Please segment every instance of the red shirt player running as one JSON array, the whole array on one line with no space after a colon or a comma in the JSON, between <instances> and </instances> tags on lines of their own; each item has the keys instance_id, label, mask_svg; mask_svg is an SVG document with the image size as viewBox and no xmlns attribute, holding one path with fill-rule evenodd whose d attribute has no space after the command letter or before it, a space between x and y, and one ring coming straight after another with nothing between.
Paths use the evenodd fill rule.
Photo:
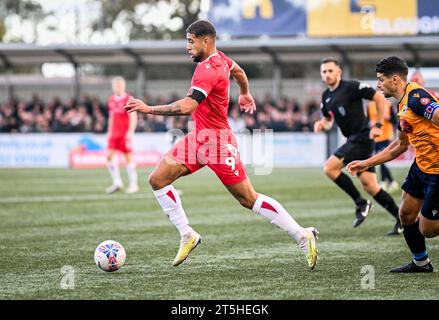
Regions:
<instances>
[{"instance_id":1,"label":"red shirt player running","mask_svg":"<svg viewBox=\"0 0 439 320\"><path fill-rule=\"evenodd\" d=\"M126 83L122 77L115 77L112 82L113 95L108 100L109 121L108 124L108 143L107 166L113 181L112 185L106 189L106 193L113 193L123 189L123 183L120 175L118 159L116 152L120 152L124 155L126 163L126 168L129 180L129 185L125 193L136 193L139 189L137 179L136 165L133 159L131 145L133 136L137 123L137 116L136 112L128 114L124 107L131 97L125 92Z\"/></svg>"},{"instance_id":2,"label":"red shirt player running","mask_svg":"<svg viewBox=\"0 0 439 320\"><path fill-rule=\"evenodd\" d=\"M178 142L159 163L149 178L149 182L159 203L166 214L179 231L181 238L180 247L173 263L174 267L183 262L189 254L201 241L201 236L190 227L179 196L172 184L177 178L193 173L206 165L212 170L241 205L263 216L294 238L306 256L310 268L314 270L317 260L317 252L316 245L317 231L314 227L302 228L277 201L254 190L239 156L236 140L227 121L227 113L229 98L230 75L236 80L240 88L239 104L242 111L252 114L256 108L254 101L249 92L249 84L244 70L236 63L215 47L216 32L214 26L208 21L200 20L191 24L187 30L187 51L193 60L198 63L193 76L191 86L186 97L168 105L150 106L137 99L131 99L125 108L130 112L137 111L149 114L168 115L191 115L195 123L194 130Z\"/></svg>"}]
</instances>

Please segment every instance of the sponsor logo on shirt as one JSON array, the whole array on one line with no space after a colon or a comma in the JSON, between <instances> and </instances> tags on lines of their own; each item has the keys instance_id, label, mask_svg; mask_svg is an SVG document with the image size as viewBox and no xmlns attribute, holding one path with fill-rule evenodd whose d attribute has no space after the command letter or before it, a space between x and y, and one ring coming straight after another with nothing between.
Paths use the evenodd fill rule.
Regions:
<instances>
[{"instance_id":1,"label":"sponsor logo on shirt","mask_svg":"<svg viewBox=\"0 0 439 320\"><path fill-rule=\"evenodd\" d=\"M428 105L429 104L431 100L428 98L425 97L420 99L421 104L426 105Z\"/></svg>"}]
</instances>

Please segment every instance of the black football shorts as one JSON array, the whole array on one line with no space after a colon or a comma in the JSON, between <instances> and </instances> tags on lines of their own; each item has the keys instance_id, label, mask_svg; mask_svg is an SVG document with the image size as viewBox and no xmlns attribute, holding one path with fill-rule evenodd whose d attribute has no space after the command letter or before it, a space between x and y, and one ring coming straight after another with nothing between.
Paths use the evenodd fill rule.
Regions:
<instances>
[{"instance_id":1,"label":"black football shorts","mask_svg":"<svg viewBox=\"0 0 439 320\"><path fill-rule=\"evenodd\" d=\"M364 160L372 156L374 149L374 143L371 139L370 141L360 142L353 142L349 141L344 144L338 149L334 152L334 156L340 159L343 159L343 163L346 165L351 162L355 160ZM375 172L375 168L372 167L365 170L371 172Z\"/></svg>"},{"instance_id":2,"label":"black football shorts","mask_svg":"<svg viewBox=\"0 0 439 320\"><path fill-rule=\"evenodd\" d=\"M414 161L402 186L403 190L413 196L419 199L423 199L424 201L421 211L421 214L426 218L430 220L439 220L439 174L428 174L421 171L415 161Z\"/></svg>"}]
</instances>

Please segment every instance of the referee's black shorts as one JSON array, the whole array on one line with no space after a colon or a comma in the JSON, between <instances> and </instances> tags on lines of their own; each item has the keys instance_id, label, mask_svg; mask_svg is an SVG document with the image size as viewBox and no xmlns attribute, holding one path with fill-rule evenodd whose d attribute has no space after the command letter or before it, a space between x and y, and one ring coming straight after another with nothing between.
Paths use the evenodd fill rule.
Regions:
<instances>
[{"instance_id":1,"label":"referee's black shorts","mask_svg":"<svg viewBox=\"0 0 439 320\"><path fill-rule=\"evenodd\" d=\"M351 162L355 160L364 160L372 156L374 149L374 140L368 140L370 141L354 142L349 141L344 144L338 149L334 152L334 156L338 158L343 160L344 166ZM375 168L372 167L365 170L371 172L375 172Z\"/></svg>"}]
</instances>

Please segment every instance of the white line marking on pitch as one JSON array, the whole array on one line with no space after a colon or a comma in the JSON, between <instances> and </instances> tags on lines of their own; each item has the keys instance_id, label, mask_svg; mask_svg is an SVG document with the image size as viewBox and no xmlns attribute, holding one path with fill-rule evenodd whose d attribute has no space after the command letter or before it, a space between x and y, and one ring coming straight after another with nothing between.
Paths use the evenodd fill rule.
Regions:
<instances>
[{"instance_id":1,"label":"white line marking on pitch","mask_svg":"<svg viewBox=\"0 0 439 320\"><path fill-rule=\"evenodd\" d=\"M18 197L0 198L0 203L29 203L52 202L63 202L86 201L91 201L114 200L120 200L143 199L147 199L152 198L152 194L123 195L125 196L98 194L93 195L75 196L54 196L32 197Z\"/></svg>"}]
</instances>

